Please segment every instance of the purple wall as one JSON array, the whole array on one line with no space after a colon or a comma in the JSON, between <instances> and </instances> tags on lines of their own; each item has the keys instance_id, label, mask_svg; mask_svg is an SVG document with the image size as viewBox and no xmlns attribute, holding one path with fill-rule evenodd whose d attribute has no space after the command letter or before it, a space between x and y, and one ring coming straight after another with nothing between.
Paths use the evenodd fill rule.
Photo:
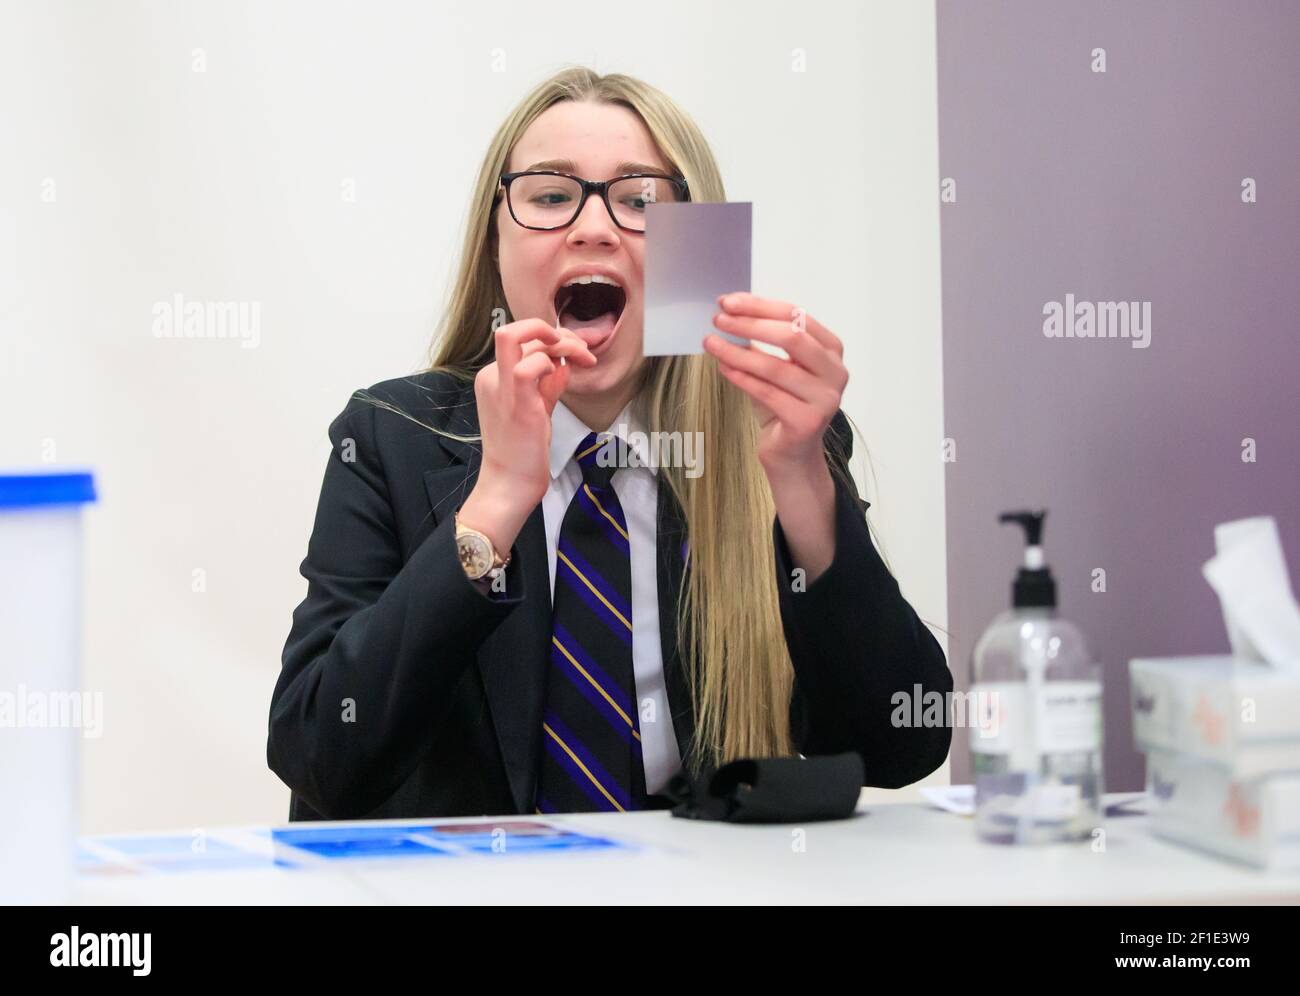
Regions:
<instances>
[{"instance_id":1,"label":"purple wall","mask_svg":"<svg viewBox=\"0 0 1300 996\"><path fill-rule=\"evenodd\" d=\"M1300 591L1300 247L1300 6L1282 2L1161 3L983 2L940 0L938 7L940 174L956 183L956 201L941 206L946 434L957 443L946 481L951 663L960 689L969 687L971 649L987 621L1005 606L1021 547L1019 530L995 523L999 510L1046 505L1045 547L1057 577L1062 614L1081 625L1105 671L1106 789L1119 791L1142 788L1143 760L1132 748L1126 663L1133 656L1227 652L1218 600L1201 575L1216 522L1254 514L1276 515L1295 586ZM1146 301L1152 306L1149 348L1133 348L1133 339L1046 338L1043 305L1071 293L1080 301ZM953 781L970 780L966 733L954 735ZM1258 203L1242 203L1242 180L1256 180ZM1091 591L1093 568L1106 570L1107 592ZM1257 441L1256 463L1241 461L1244 438ZM1105 49L1106 72L1092 72L1094 48Z\"/></svg>"}]
</instances>

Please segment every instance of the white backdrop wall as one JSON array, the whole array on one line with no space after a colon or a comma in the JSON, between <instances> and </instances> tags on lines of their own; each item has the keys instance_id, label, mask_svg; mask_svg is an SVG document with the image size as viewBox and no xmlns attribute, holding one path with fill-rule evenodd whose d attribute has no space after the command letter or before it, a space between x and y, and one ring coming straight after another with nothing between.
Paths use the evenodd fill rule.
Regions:
<instances>
[{"instance_id":1,"label":"white backdrop wall","mask_svg":"<svg viewBox=\"0 0 1300 996\"><path fill-rule=\"evenodd\" d=\"M0 374L0 467L93 467L103 499L86 514L85 686L104 695L104 736L84 743L83 830L93 832L284 820L289 792L265 767L266 715L292 610L306 591L299 574L328 449L326 427L354 389L419 368L455 262L471 181L490 136L511 106L546 75L572 63L637 75L666 91L695 117L712 143L732 199L755 202L754 291L798 302L844 338L852 376L844 407L865 434L875 477L856 467L873 503L872 519L903 590L925 620L946 625L934 18L929 2L704 4L664 0L653 9L604 7L599 17L553 18L533 4L19 2L5 5L0 38ZM179 294L187 301L231 301L259 309L254 340L157 338L154 308Z\"/></svg>"}]
</instances>

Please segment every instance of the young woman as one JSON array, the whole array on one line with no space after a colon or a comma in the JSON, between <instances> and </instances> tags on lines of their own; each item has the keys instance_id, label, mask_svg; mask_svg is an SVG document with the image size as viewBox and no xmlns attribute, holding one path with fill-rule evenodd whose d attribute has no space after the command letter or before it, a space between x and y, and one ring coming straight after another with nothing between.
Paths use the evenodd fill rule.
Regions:
<instances>
[{"instance_id":1,"label":"young woman","mask_svg":"<svg viewBox=\"0 0 1300 996\"><path fill-rule=\"evenodd\" d=\"M790 359L707 335L704 355L646 358L642 353L644 214L650 200L725 201L716 162L695 123L666 96L636 79L574 68L539 85L510 115L493 140L478 174L456 287L428 371L358 391L330 426L331 452L303 572L309 592L295 612L270 710L268 765L292 790L290 819L385 818L655 808L663 805L662 787L678 769L697 775L737 757L861 753L869 786L899 787L943 764L951 730L894 723L900 699L952 691L943 651L903 597L872 543L862 501L847 468L852 436L839 404L847 378L839 337L788 303L740 292L719 299L717 329L782 348ZM650 439L703 439L702 459L684 460L650 452Z\"/></svg>"}]
</instances>

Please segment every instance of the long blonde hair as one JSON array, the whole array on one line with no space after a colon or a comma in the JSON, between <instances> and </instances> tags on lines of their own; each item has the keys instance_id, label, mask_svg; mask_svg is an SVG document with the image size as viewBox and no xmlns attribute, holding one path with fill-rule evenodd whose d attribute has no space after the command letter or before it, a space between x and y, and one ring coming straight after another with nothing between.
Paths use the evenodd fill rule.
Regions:
<instances>
[{"instance_id":1,"label":"long blonde hair","mask_svg":"<svg viewBox=\"0 0 1300 996\"><path fill-rule=\"evenodd\" d=\"M660 483L667 483L683 511L688 533L689 567L677 597L679 648L694 699L697 728L687 764L697 773L704 762L714 766L739 757L781 756L794 754L789 718L793 670L783 631L777 593L772 528L776 506L756 452L758 424L748 397L723 378L710 358L698 356L646 357L634 406L649 432L703 432L706 455L700 475L691 479L682 466L660 466ZM510 152L529 126L548 107L565 100L607 102L626 106L642 119L669 165L688 181L692 201L724 202L726 193L714 158L695 122L663 93L632 77L576 67L558 73L532 90L503 122L486 153L475 184L457 276L430 353L430 369L446 371L466 381L494 358L492 316L510 313L496 264L495 195Z\"/></svg>"}]
</instances>

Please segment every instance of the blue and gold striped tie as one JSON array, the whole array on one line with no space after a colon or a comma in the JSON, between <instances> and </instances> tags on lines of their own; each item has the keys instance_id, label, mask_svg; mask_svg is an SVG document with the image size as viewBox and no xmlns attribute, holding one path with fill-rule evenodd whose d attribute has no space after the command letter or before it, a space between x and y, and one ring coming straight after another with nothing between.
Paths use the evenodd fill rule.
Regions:
<instances>
[{"instance_id":1,"label":"blue and gold striped tie","mask_svg":"<svg viewBox=\"0 0 1300 996\"><path fill-rule=\"evenodd\" d=\"M626 444L615 435L586 435L575 452L584 479L567 509L559 531L553 604L553 631L544 711L536 806L539 812L623 811L645 808L645 785L633 666L630 549L627 523L611 480L615 471L626 462Z\"/></svg>"}]
</instances>

